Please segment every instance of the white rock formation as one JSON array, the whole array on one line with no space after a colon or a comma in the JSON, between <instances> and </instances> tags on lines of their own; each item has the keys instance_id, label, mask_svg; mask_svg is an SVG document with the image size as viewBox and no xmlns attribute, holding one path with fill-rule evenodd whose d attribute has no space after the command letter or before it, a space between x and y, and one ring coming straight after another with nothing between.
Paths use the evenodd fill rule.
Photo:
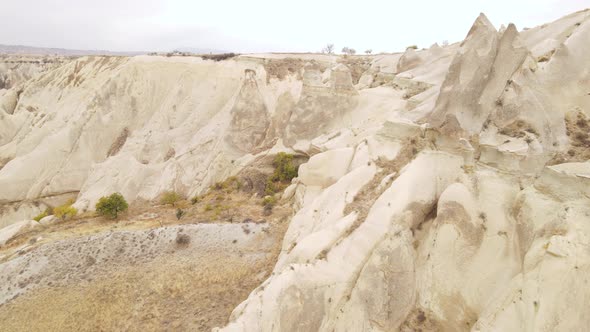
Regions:
<instances>
[{"instance_id":1,"label":"white rock formation","mask_svg":"<svg viewBox=\"0 0 590 332\"><path fill-rule=\"evenodd\" d=\"M24 219L21 215L75 197L78 210L91 210L100 196L119 191L130 201L154 199L165 190L175 190L188 196L203 192L212 184L256 165L256 160L285 150L310 158L283 196L297 209L290 222L274 272L235 309L224 331L584 331L590 324L590 316L583 313L590 300L588 284L590 232L590 71L590 11L581 11L542 27L520 32L511 24L499 32L483 14L477 18L462 44L407 51L403 54L374 56L370 67L353 86L351 69L335 56L254 55L216 62L187 57L81 58L24 83L15 103L13 91L0 95L0 196L0 221L5 225Z\"/></svg>"},{"instance_id":2,"label":"white rock formation","mask_svg":"<svg viewBox=\"0 0 590 332\"><path fill-rule=\"evenodd\" d=\"M19 222L15 223L1 229L0 230L0 246L4 245L16 236L34 228L40 224L33 220L24 220Z\"/></svg>"}]
</instances>

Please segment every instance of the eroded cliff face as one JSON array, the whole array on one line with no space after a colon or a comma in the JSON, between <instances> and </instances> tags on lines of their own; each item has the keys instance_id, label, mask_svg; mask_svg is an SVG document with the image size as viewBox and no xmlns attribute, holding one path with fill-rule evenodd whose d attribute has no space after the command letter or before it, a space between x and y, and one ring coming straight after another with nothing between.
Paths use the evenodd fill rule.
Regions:
<instances>
[{"instance_id":1,"label":"eroded cliff face","mask_svg":"<svg viewBox=\"0 0 590 332\"><path fill-rule=\"evenodd\" d=\"M513 24L499 31L481 14L461 44L370 57L370 67L354 82L350 72L358 73L355 62L317 55L251 55L220 62L189 58L136 57L132 58L84 57L26 82L14 102L9 89L0 98L0 105L14 104L13 111L0 114L0 161L0 220L6 225L73 196L80 211L91 210L100 196L120 191L130 202L152 200L168 189L190 196L206 191L212 183L255 167L260 157L285 151L310 157L281 198L294 209L273 272L234 311L223 331L397 331L429 330L452 331L556 331L584 330L590 323L582 308L590 301L587 284L590 216L590 71L590 12L582 11L541 27L519 32Z\"/></svg>"},{"instance_id":2,"label":"eroded cliff face","mask_svg":"<svg viewBox=\"0 0 590 332\"><path fill-rule=\"evenodd\" d=\"M435 330L440 331L558 331L582 330L590 323L582 308L590 299L590 292L586 290L590 209L588 192L590 165L584 150L589 148L587 120L590 85L588 70L590 58L582 59L576 50L588 48L590 26L588 10L522 34L512 25L498 32L482 14L459 47L443 79L429 81L441 91L431 95L428 90L415 96L424 100L405 103L413 111L393 111L377 131L364 136L346 135L345 129L323 142L324 149L303 166L298 180L293 185L294 198L301 208L292 220L274 273L233 312L231 322L221 331L393 331ZM406 76L399 70L416 70L437 46L418 56L410 50L400 57L391 81ZM558 39L551 59L542 58L547 50L530 40ZM378 76L373 72L360 83L371 85ZM569 34L554 33L558 25ZM428 104L431 111L422 112Z\"/></svg>"}]
</instances>

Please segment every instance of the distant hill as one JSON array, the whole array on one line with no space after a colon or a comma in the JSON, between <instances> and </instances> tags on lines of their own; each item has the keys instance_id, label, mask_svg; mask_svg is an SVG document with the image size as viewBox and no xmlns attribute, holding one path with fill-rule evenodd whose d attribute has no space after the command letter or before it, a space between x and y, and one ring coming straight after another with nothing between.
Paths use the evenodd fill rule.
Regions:
<instances>
[{"instance_id":1,"label":"distant hill","mask_svg":"<svg viewBox=\"0 0 590 332\"><path fill-rule=\"evenodd\" d=\"M72 56L95 55L109 55L130 56L146 54L149 52L120 52L104 50L77 50L58 48L48 48L28 46L18 45L4 45L0 44L0 54L18 54L41 55L55 55Z\"/></svg>"},{"instance_id":2,"label":"distant hill","mask_svg":"<svg viewBox=\"0 0 590 332\"><path fill-rule=\"evenodd\" d=\"M217 54L230 53L230 51L224 50L213 49L205 48L185 47L180 47L175 49L173 49L182 52L186 52L196 54Z\"/></svg>"}]
</instances>

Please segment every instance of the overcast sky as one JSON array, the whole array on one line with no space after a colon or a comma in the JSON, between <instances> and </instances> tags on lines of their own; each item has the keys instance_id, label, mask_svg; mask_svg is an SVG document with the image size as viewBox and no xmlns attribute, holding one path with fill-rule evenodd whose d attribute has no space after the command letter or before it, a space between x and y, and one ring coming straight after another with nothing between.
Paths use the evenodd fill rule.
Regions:
<instances>
[{"instance_id":1,"label":"overcast sky","mask_svg":"<svg viewBox=\"0 0 590 332\"><path fill-rule=\"evenodd\" d=\"M370 48L375 52L404 50L406 46L415 44L422 48L447 39L451 43L463 39L479 13L484 12L496 27L512 22L520 29L540 25L575 11L590 7L590 0L357 0L353 1L309 0L68 0L2 0L0 15L0 44L10 44L77 49L99 49L117 51L164 51L182 47L206 48L242 52L287 51L318 51L328 42L335 44L337 51L347 45L361 51Z\"/></svg>"}]
</instances>

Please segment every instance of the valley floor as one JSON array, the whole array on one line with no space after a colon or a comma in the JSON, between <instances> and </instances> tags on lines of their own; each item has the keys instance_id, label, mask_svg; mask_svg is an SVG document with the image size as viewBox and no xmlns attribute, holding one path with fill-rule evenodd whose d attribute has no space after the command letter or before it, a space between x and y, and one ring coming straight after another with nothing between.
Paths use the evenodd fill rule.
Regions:
<instances>
[{"instance_id":1,"label":"valley floor","mask_svg":"<svg viewBox=\"0 0 590 332\"><path fill-rule=\"evenodd\" d=\"M47 226L39 226L27 233L20 235L0 250L0 325L3 331L111 331L115 330L136 331L186 330L209 331L212 327L226 325L231 312L258 285L269 276L276 261L291 212L290 207L276 206L270 216L263 216L259 198L224 194L225 203L211 206L207 201L192 206L187 202L181 203L187 213L180 221L175 218L176 208L163 206L135 206L117 222L97 217L84 217Z\"/></svg>"}]
</instances>

